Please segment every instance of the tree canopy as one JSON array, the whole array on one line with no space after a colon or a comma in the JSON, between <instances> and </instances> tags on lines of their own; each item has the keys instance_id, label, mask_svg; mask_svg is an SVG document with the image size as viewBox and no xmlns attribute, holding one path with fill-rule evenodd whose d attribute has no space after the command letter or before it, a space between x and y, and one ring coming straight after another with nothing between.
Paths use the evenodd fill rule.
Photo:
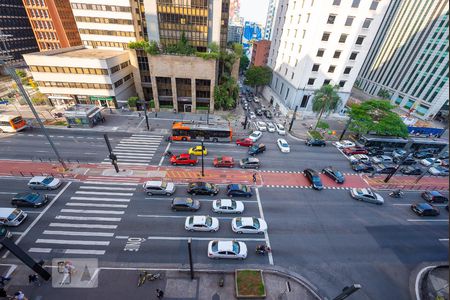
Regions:
<instances>
[{"instance_id":1,"label":"tree canopy","mask_svg":"<svg viewBox=\"0 0 450 300\"><path fill-rule=\"evenodd\" d=\"M318 90L314 91L314 96L312 108L313 112L318 113L318 119L314 129L315 130L321 122L321 118L323 114L329 115L333 111L340 105L341 101L340 97L337 93L339 86L334 86L327 84L329 85L324 85Z\"/></svg>"},{"instance_id":2,"label":"tree canopy","mask_svg":"<svg viewBox=\"0 0 450 300\"><path fill-rule=\"evenodd\" d=\"M248 69L245 74L245 84L248 85L253 86L256 88L259 86L265 85L269 84L272 78L272 71L269 67L265 66L253 66Z\"/></svg>"},{"instance_id":3,"label":"tree canopy","mask_svg":"<svg viewBox=\"0 0 450 300\"><path fill-rule=\"evenodd\" d=\"M358 104L352 104L349 113L351 120L349 127L350 130L359 134L363 134L369 132L373 132L379 135L385 135L401 137L407 137L408 133L407 126L404 124L399 115L391 111L394 107L389 101L372 99Z\"/></svg>"},{"instance_id":4,"label":"tree canopy","mask_svg":"<svg viewBox=\"0 0 450 300\"><path fill-rule=\"evenodd\" d=\"M241 56L240 61L239 71L242 72L243 72L247 69L250 62L247 56L245 54Z\"/></svg>"}]
</instances>

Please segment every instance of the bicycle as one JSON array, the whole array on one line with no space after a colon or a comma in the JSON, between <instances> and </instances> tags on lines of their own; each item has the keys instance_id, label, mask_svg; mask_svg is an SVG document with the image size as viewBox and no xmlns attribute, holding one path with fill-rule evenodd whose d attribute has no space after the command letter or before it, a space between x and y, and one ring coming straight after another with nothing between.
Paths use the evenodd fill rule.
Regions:
<instances>
[{"instance_id":1,"label":"bicycle","mask_svg":"<svg viewBox=\"0 0 450 300\"><path fill-rule=\"evenodd\" d=\"M149 281L153 281L157 279L161 279L161 274L159 273L151 274L153 273L148 273L148 271L144 270L139 273L138 283L138 287L139 287L144 284L146 280Z\"/></svg>"}]
</instances>

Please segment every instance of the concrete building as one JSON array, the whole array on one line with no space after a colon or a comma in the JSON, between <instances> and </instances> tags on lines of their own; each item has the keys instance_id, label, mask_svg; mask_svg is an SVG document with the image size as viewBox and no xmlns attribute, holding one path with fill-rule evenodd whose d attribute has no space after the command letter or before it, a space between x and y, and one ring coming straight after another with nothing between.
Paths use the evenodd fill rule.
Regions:
<instances>
[{"instance_id":1,"label":"concrete building","mask_svg":"<svg viewBox=\"0 0 450 300\"><path fill-rule=\"evenodd\" d=\"M229 25L228 30L228 35L227 42L230 43L237 43L241 44L242 42L243 26L241 25Z\"/></svg>"},{"instance_id":2,"label":"concrete building","mask_svg":"<svg viewBox=\"0 0 450 300\"><path fill-rule=\"evenodd\" d=\"M22 54L39 51L37 43L23 4L21 1L11 0L1 0L0 5L0 56L10 57L9 62L16 65L23 63Z\"/></svg>"},{"instance_id":3,"label":"concrete building","mask_svg":"<svg viewBox=\"0 0 450 300\"><path fill-rule=\"evenodd\" d=\"M269 55L271 42L267 40L263 40L253 43L252 50L252 55L250 63L251 66L266 66L268 62L268 57Z\"/></svg>"},{"instance_id":4,"label":"concrete building","mask_svg":"<svg viewBox=\"0 0 450 300\"><path fill-rule=\"evenodd\" d=\"M24 5L40 50L44 51L81 45L81 41L70 5L69 0L23 0Z\"/></svg>"},{"instance_id":5,"label":"concrete building","mask_svg":"<svg viewBox=\"0 0 450 300\"><path fill-rule=\"evenodd\" d=\"M234 25L242 25L240 16L240 12L241 0L230 0L229 19L229 24Z\"/></svg>"},{"instance_id":6,"label":"concrete building","mask_svg":"<svg viewBox=\"0 0 450 300\"><path fill-rule=\"evenodd\" d=\"M271 84L265 87L263 93L268 100L285 113L298 107L300 112L306 113L312 111L312 94L324 84L339 85L339 95L342 101L342 106L337 111L345 105L362 64L372 44L373 39L383 20L390 1L358 0L308 1L280 0L277 9L268 66L273 69L273 78Z\"/></svg>"},{"instance_id":7,"label":"concrete building","mask_svg":"<svg viewBox=\"0 0 450 300\"><path fill-rule=\"evenodd\" d=\"M392 1L386 14L385 20L377 33L376 37L360 71L356 85L369 94L378 95L382 91L387 91L390 95L391 102L416 117L423 119L433 119L444 105L448 112L449 86L449 59L448 55L449 39L449 22L448 18L449 10L448 1L441 0L431 1L406 0L404 1Z\"/></svg>"},{"instance_id":8,"label":"concrete building","mask_svg":"<svg viewBox=\"0 0 450 300\"><path fill-rule=\"evenodd\" d=\"M34 79L42 93L46 94L55 106L66 106L76 104L92 104L105 107L117 107L126 104L129 97L136 95L133 78L133 69L130 63L128 51L120 51L96 49L89 49L82 46L77 47L65 48L43 52L25 54L24 58L30 69Z\"/></svg>"},{"instance_id":9,"label":"concrete building","mask_svg":"<svg viewBox=\"0 0 450 300\"><path fill-rule=\"evenodd\" d=\"M266 40L271 40L272 38L272 33L273 27L275 23L274 20L276 13L276 8L277 10L279 0L269 0L268 11L267 10L266 22L264 30L264 34L263 38Z\"/></svg>"}]
</instances>

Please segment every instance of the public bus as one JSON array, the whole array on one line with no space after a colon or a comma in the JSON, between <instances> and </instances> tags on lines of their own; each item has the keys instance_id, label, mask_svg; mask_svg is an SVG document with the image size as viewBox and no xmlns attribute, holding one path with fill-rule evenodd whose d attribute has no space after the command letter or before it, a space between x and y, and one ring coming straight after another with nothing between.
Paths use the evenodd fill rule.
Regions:
<instances>
[{"instance_id":1,"label":"public bus","mask_svg":"<svg viewBox=\"0 0 450 300\"><path fill-rule=\"evenodd\" d=\"M25 120L19 115L0 115L0 133L3 132L11 133L23 130L27 127L27 124Z\"/></svg>"},{"instance_id":2,"label":"public bus","mask_svg":"<svg viewBox=\"0 0 450 300\"><path fill-rule=\"evenodd\" d=\"M225 123L221 124L209 124L190 121L192 122L173 122L172 129L172 133L170 139L174 141L198 141L227 142L232 142L232 129L229 124Z\"/></svg>"},{"instance_id":3,"label":"public bus","mask_svg":"<svg viewBox=\"0 0 450 300\"><path fill-rule=\"evenodd\" d=\"M445 139L435 138L411 137L409 139L397 137L388 136L364 135L362 135L359 141L363 146L368 147L391 148L397 148L404 149L410 139L412 142L411 149L418 150L428 148L434 148L439 151L446 147L449 143Z\"/></svg>"}]
</instances>

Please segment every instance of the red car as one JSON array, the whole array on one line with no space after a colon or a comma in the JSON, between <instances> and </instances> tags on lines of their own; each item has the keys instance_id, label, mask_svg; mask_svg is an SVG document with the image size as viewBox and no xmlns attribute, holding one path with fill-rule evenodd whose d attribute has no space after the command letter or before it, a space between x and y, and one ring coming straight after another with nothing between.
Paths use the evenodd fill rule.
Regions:
<instances>
[{"instance_id":1,"label":"red car","mask_svg":"<svg viewBox=\"0 0 450 300\"><path fill-rule=\"evenodd\" d=\"M236 140L236 144L242 146L249 147L253 146L254 143L253 142L250 138L243 138L245 139L240 139Z\"/></svg>"},{"instance_id":2,"label":"red car","mask_svg":"<svg viewBox=\"0 0 450 300\"><path fill-rule=\"evenodd\" d=\"M355 147L344 148L343 153L347 155L364 154L368 154L368 150L362 147L357 146Z\"/></svg>"},{"instance_id":3,"label":"red car","mask_svg":"<svg viewBox=\"0 0 450 300\"><path fill-rule=\"evenodd\" d=\"M223 156L219 157L215 157L213 163L214 167L227 167L231 168L234 167L234 160L232 157L228 156Z\"/></svg>"},{"instance_id":4,"label":"red car","mask_svg":"<svg viewBox=\"0 0 450 300\"><path fill-rule=\"evenodd\" d=\"M198 160L196 156L193 156L189 154L185 153L186 154L182 154L178 155L179 156L173 155L170 159L170 163L173 165L189 165L193 166L197 164L198 162Z\"/></svg>"}]
</instances>

